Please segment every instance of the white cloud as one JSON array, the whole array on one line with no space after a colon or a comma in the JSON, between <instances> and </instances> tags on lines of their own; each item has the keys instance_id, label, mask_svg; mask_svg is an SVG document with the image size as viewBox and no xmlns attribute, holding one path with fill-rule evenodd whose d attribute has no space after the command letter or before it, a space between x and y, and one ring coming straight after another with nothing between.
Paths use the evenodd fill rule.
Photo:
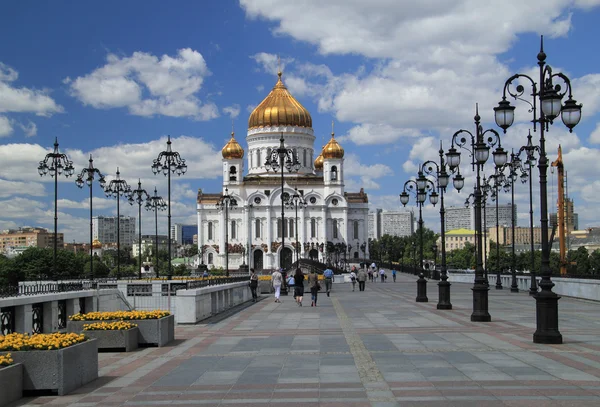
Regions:
<instances>
[{"instance_id":1,"label":"white cloud","mask_svg":"<svg viewBox=\"0 0 600 407\"><path fill-rule=\"evenodd\" d=\"M4 116L0 116L0 137L5 137L11 135L13 131L13 126L12 128L11 122L8 118Z\"/></svg>"},{"instance_id":2,"label":"white cloud","mask_svg":"<svg viewBox=\"0 0 600 407\"><path fill-rule=\"evenodd\" d=\"M344 161L345 165L345 179L346 189L351 190L363 187L367 190L372 189L379 189L380 185L375 180L386 176L390 176L394 174L393 170L389 166L380 163L372 165L361 164L359 155L352 154L346 154ZM360 184L350 178L351 177L359 177L360 181Z\"/></svg>"},{"instance_id":3,"label":"white cloud","mask_svg":"<svg viewBox=\"0 0 600 407\"><path fill-rule=\"evenodd\" d=\"M26 88L18 88L11 86L11 82L18 80L18 72L12 68L0 62L0 113L9 112L16 112L21 113L28 112L35 113L40 116L50 116L56 113L60 113L64 111L63 107L59 105L49 96L47 90L34 90Z\"/></svg>"},{"instance_id":4,"label":"white cloud","mask_svg":"<svg viewBox=\"0 0 600 407\"><path fill-rule=\"evenodd\" d=\"M259 64L260 64L264 71L271 74L275 74L279 71L285 72L285 67L294 61L294 58L279 58L276 54L272 54L264 52L260 52L249 57L253 59Z\"/></svg>"},{"instance_id":5,"label":"white cloud","mask_svg":"<svg viewBox=\"0 0 600 407\"><path fill-rule=\"evenodd\" d=\"M36 196L41 197L46 196L46 192L42 183L36 182L30 182L8 181L0 178L0 198L6 198L13 195L23 195Z\"/></svg>"},{"instance_id":6,"label":"white cloud","mask_svg":"<svg viewBox=\"0 0 600 407\"><path fill-rule=\"evenodd\" d=\"M600 122L598 123L597 123L595 128L592 132L589 137L589 142L595 144L600 144Z\"/></svg>"},{"instance_id":7,"label":"white cloud","mask_svg":"<svg viewBox=\"0 0 600 407\"><path fill-rule=\"evenodd\" d=\"M19 123L18 125L22 130L25 133L26 137L32 137L37 135L37 125L30 121L26 124Z\"/></svg>"},{"instance_id":8,"label":"white cloud","mask_svg":"<svg viewBox=\"0 0 600 407\"><path fill-rule=\"evenodd\" d=\"M114 54L109 54L105 65L84 76L80 76L73 80L67 77L64 82L70 84L71 94L85 104L98 108L113 108L128 107L131 114L143 116L162 115L174 117L191 117L198 120L209 120L218 116L218 110L213 103L201 103L197 96L202 86L204 79L210 72L202 55L198 52L189 48L179 50L176 57L165 55L159 58L148 53L135 52L129 57L120 57Z\"/></svg>"},{"instance_id":9,"label":"white cloud","mask_svg":"<svg viewBox=\"0 0 600 407\"><path fill-rule=\"evenodd\" d=\"M234 119L238 117L240 112L240 107L238 104L234 104L234 105L223 108L223 111L224 113L229 115L231 117L230 118Z\"/></svg>"}]
</instances>

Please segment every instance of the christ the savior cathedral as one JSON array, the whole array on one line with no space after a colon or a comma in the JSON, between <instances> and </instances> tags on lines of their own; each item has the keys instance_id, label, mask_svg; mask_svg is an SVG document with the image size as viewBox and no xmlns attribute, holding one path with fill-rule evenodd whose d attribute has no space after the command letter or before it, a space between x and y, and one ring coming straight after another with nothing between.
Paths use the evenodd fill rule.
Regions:
<instances>
[{"instance_id":1,"label":"christ the savior cathedral","mask_svg":"<svg viewBox=\"0 0 600 407\"><path fill-rule=\"evenodd\" d=\"M346 247L348 258L368 257L367 237L368 233L368 196L362 189L358 192L346 192L344 188L344 150L331 133L331 138L313 161L315 140L310 113L291 95L282 81L280 72L279 79L270 93L254 110L249 117L246 141L248 146L246 154L232 132L230 141L222 148L222 191L208 194L199 188L197 200L198 245L202 263L209 267L225 267L227 261L229 270L237 270L243 263L258 270L269 270L283 265L287 270L297 256L326 262L332 247ZM268 171L266 161L280 146L281 137L299 164L299 170L289 172L286 167ZM302 197L307 206L296 209L285 206L283 224L281 216L281 193L286 201L295 194ZM226 194L237 202L226 210L217 205ZM284 180L283 192L281 177L282 169ZM246 173L244 163L248 168Z\"/></svg>"}]
</instances>

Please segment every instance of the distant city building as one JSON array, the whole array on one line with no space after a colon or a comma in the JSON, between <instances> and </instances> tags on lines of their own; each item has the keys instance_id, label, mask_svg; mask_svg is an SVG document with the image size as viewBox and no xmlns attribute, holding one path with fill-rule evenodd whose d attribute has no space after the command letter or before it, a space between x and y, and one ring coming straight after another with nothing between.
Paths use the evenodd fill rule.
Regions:
<instances>
[{"instance_id":1,"label":"distant city building","mask_svg":"<svg viewBox=\"0 0 600 407\"><path fill-rule=\"evenodd\" d=\"M197 225L191 225L175 224L171 226L171 231L170 236L173 241L180 245L189 244L193 244L193 237L196 233L197 236L198 229Z\"/></svg>"},{"instance_id":2,"label":"distant city building","mask_svg":"<svg viewBox=\"0 0 600 407\"><path fill-rule=\"evenodd\" d=\"M409 211L384 211L380 209L376 209L375 211L369 214L369 226L368 237L374 239L379 239L384 235L397 236L399 237L412 235L414 231L414 214Z\"/></svg>"},{"instance_id":3,"label":"distant city building","mask_svg":"<svg viewBox=\"0 0 600 407\"><path fill-rule=\"evenodd\" d=\"M531 232L529 227L515 227L515 243L518 245L531 245ZM498 239L500 245L512 245L512 227L500 226L498 229ZM533 242L535 246L541 244L541 227L533 227ZM488 229L488 238L492 241L496 242L496 226Z\"/></svg>"},{"instance_id":4,"label":"distant city building","mask_svg":"<svg viewBox=\"0 0 600 407\"><path fill-rule=\"evenodd\" d=\"M49 248L54 248L54 234L46 229L37 227L23 227L16 229L6 230L0 233L0 251L3 253L11 252L20 253L25 249L30 247ZM57 246L62 249L64 242L64 238L63 233L57 233Z\"/></svg>"},{"instance_id":5,"label":"distant city building","mask_svg":"<svg viewBox=\"0 0 600 407\"><path fill-rule=\"evenodd\" d=\"M475 230L474 219L474 212L472 208L462 207L449 207L445 209L445 227L446 231L462 229L471 230Z\"/></svg>"},{"instance_id":6,"label":"distant city building","mask_svg":"<svg viewBox=\"0 0 600 407\"><path fill-rule=\"evenodd\" d=\"M565 223L566 233L570 233L574 231L579 230L578 219L578 214L574 212L574 204L572 199L566 198L564 203L565 219ZM558 226L557 213L555 212L550 214L549 225L550 229ZM556 233L558 236L558 229Z\"/></svg>"},{"instance_id":7,"label":"distant city building","mask_svg":"<svg viewBox=\"0 0 600 407\"><path fill-rule=\"evenodd\" d=\"M117 217L94 216L92 221L93 235L93 239L100 241L102 245L117 244ZM120 243L122 248L125 246L131 247L136 236L136 217L132 217L120 216Z\"/></svg>"},{"instance_id":8,"label":"distant city building","mask_svg":"<svg viewBox=\"0 0 600 407\"><path fill-rule=\"evenodd\" d=\"M148 254L151 258L147 260L152 261L155 255L156 235L142 235L141 246L142 257L148 250ZM158 235L158 251L164 251L168 250L168 236L164 235ZM139 250L139 244L137 236L133 241L132 248L132 253L133 257L137 257Z\"/></svg>"},{"instance_id":9,"label":"distant city building","mask_svg":"<svg viewBox=\"0 0 600 407\"><path fill-rule=\"evenodd\" d=\"M475 208L471 206L469 207L452 207L446 208L445 220L446 222L446 230L464 229L475 230ZM498 211L498 222L499 226L511 226L512 222L511 208L515 214L515 223L517 219L517 206L511 207L512 204L499 204ZM485 225L488 229L496 226L496 217L495 204L489 201L484 212L482 207L482 228ZM485 213L485 222L483 222L483 215Z\"/></svg>"},{"instance_id":10,"label":"distant city building","mask_svg":"<svg viewBox=\"0 0 600 407\"><path fill-rule=\"evenodd\" d=\"M454 250L463 249L467 242L474 246L476 245L475 234L475 230L463 229L457 229L453 230L450 230L445 233L445 242L446 252L450 252ZM490 243L488 235L488 238L484 240L484 246L487 253L489 254ZM436 243L438 247L441 247L441 236L437 239ZM485 264L485 257L483 260Z\"/></svg>"},{"instance_id":11,"label":"distant city building","mask_svg":"<svg viewBox=\"0 0 600 407\"><path fill-rule=\"evenodd\" d=\"M89 243L78 243L72 242L74 243L64 243L63 248L65 250L70 251L76 254L79 253L85 253L90 254Z\"/></svg>"}]
</instances>

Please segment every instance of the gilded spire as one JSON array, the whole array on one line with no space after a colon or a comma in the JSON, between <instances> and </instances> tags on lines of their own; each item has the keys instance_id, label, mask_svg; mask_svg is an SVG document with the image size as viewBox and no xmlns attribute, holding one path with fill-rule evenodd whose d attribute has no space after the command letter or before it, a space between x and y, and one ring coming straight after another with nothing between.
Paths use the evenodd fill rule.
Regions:
<instances>
[{"instance_id":1,"label":"gilded spire","mask_svg":"<svg viewBox=\"0 0 600 407\"><path fill-rule=\"evenodd\" d=\"M244 152L243 148L240 145L235 138L235 136L232 127L231 138L222 150L222 155L224 159L239 159L243 158ZM233 128L233 122L232 125Z\"/></svg>"},{"instance_id":2,"label":"gilded spire","mask_svg":"<svg viewBox=\"0 0 600 407\"><path fill-rule=\"evenodd\" d=\"M323 151L325 147L324 145L322 149L322 150L318 157L315 159L314 164L315 170L320 171L324 170L323 169L324 158L323 157Z\"/></svg>"},{"instance_id":3,"label":"gilded spire","mask_svg":"<svg viewBox=\"0 0 600 407\"><path fill-rule=\"evenodd\" d=\"M335 139L334 127L334 123L332 120L332 129L331 138L328 143L324 146L322 154L324 159L339 159L343 158L344 154L344 150L339 143Z\"/></svg>"}]
</instances>

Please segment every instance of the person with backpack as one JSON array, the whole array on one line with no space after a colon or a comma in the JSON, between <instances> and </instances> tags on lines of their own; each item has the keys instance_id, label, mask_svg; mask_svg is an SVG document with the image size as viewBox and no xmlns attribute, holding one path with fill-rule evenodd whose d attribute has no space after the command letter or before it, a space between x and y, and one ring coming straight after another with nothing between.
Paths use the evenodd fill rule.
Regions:
<instances>
[{"instance_id":1,"label":"person with backpack","mask_svg":"<svg viewBox=\"0 0 600 407\"><path fill-rule=\"evenodd\" d=\"M352 289L353 293L355 291L356 279L356 268L357 267L353 266L350 273L350 277L352 285Z\"/></svg>"},{"instance_id":2,"label":"person with backpack","mask_svg":"<svg viewBox=\"0 0 600 407\"><path fill-rule=\"evenodd\" d=\"M365 285L367 278L367 274L364 269L360 269L357 275L357 279L359 284L359 291L364 291L365 289Z\"/></svg>"},{"instance_id":3,"label":"person with backpack","mask_svg":"<svg viewBox=\"0 0 600 407\"><path fill-rule=\"evenodd\" d=\"M252 294L252 302L256 302L258 298L258 296L256 292L256 290L258 287L258 277L254 271L254 269L250 269L250 291Z\"/></svg>"},{"instance_id":4,"label":"person with backpack","mask_svg":"<svg viewBox=\"0 0 600 407\"><path fill-rule=\"evenodd\" d=\"M396 282L396 276L397 272L395 268L393 268L392 271L393 282Z\"/></svg>"},{"instance_id":5,"label":"person with backpack","mask_svg":"<svg viewBox=\"0 0 600 407\"><path fill-rule=\"evenodd\" d=\"M296 301L296 296L294 288L295 288L295 278L293 274L289 274L291 275L287 276L286 283L290 290L293 292L293 296Z\"/></svg>"},{"instance_id":6,"label":"person with backpack","mask_svg":"<svg viewBox=\"0 0 600 407\"><path fill-rule=\"evenodd\" d=\"M334 274L332 270L328 267L324 272L325 283L326 293L329 298L330 294L330 293L334 279Z\"/></svg>"},{"instance_id":7,"label":"person with backpack","mask_svg":"<svg viewBox=\"0 0 600 407\"><path fill-rule=\"evenodd\" d=\"M320 284L318 280L318 276L315 271L313 268L308 276L308 283L311 293L311 298L312 300L311 307L316 307L317 305L318 291L321 289Z\"/></svg>"},{"instance_id":8,"label":"person with backpack","mask_svg":"<svg viewBox=\"0 0 600 407\"><path fill-rule=\"evenodd\" d=\"M304 281L305 277L301 269L299 268L298 267L294 276L295 283L294 294L296 301L298 304L298 306L302 307L302 303L304 291Z\"/></svg>"}]
</instances>

